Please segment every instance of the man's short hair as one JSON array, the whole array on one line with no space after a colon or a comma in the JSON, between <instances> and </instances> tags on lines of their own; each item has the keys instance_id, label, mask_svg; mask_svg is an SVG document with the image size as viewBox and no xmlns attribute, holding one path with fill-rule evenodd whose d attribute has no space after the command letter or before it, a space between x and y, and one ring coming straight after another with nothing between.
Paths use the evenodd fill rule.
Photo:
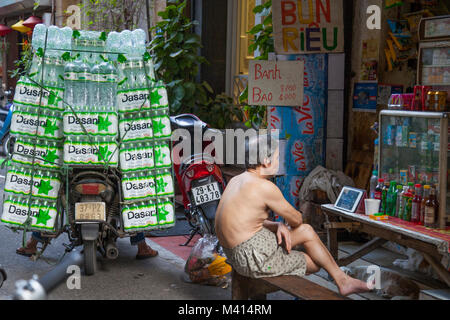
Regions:
<instances>
[{"instance_id":1,"label":"man's short hair","mask_svg":"<svg viewBox=\"0 0 450 320\"><path fill-rule=\"evenodd\" d=\"M277 139L273 137L269 134L262 134L249 137L245 140L245 165L246 169L254 169L262 165L265 159L271 159L277 149L279 144Z\"/></svg>"}]
</instances>

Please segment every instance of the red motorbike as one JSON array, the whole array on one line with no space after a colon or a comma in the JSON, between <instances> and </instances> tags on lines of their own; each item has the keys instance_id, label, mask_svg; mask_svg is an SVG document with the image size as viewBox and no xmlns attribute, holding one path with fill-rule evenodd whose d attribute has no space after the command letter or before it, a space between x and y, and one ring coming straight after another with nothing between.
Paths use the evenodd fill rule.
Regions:
<instances>
[{"instance_id":1,"label":"red motorbike","mask_svg":"<svg viewBox=\"0 0 450 320\"><path fill-rule=\"evenodd\" d=\"M174 159L174 169L179 188L183 198L183 204L186 218L192 229L190 237L183 246L186 246L196 234L215 234L214 226L216 210L225 186L225 182L221 170L214 161L214 150L211 155L204 153L206 147L212 143L211 141L202 141L202 148L201 153L194 154L195 143L194 138L200 138L193 135L196 129L197 133L201 132L201 139L208 130L213 130L220 134L217 130L212 128L193 114L181 114L179 115L170 117L172 130L181 129L185 129L189 133L189 137L182 136L183 139L190 138L191 154L184 154L181 152L173 155ZM174 148L182 141L174 142L173 149Z\"/></svg>"}]
</instances>

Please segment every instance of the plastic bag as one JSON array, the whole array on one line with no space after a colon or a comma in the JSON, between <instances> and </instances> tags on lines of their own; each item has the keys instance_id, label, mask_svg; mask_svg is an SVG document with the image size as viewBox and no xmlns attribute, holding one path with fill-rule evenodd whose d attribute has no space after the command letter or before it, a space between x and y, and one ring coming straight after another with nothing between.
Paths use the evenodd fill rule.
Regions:
<instances>
[{"instance_id":1,"label":"plastic bag","mask_svg":"<svg viewBox=\"0 0 450 320\"><path fill-rule=\"evenodd\" d=\"M212 235L205 235L204 237L199 239L193 248L190 255L185 264L185 272L189 275L189 279L194 283L216 286L222 286L228 283L229 279L225 275L231 272L231 266L226 263L226 258L218 252L217 248L218 246L218 241L216 237Z\"/></svg>"}]
</instances>

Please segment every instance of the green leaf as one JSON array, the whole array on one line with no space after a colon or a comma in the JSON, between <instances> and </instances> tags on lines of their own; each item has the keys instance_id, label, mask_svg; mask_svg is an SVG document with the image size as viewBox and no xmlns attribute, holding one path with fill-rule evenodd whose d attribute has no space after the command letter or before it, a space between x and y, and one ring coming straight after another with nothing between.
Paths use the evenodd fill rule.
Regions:
<instances>
[{"instance_id":1,"label":"green leaf","mask_svg":"<svg viewBox=\"0 0 450 320\"><path fill-rule=\"evenodd\" d=\"M176 86L174 90L174 97L175 101L180 101L184 98L185 94L185 90L183 86L179 85L180 86Z\"/></svg>"},{"instance_id":2,"label":"green leaf","mask_svg":"<svg viewBox=\"0 0 450 320\"><path fill-rule=\"evenodd\" d=\"M72 34L72 37L75 39L79 38L81 35L81 34L78 30L74 30Z\"/></svg>"},{"instance_id":3,"label":"green leaf","mask_svg":"<svg viewBox=\"0 0 450 320\"><path fill-rule=\"evenodd\" d=\"M119 63L123 63L127 61L127 59L123 54L119 54L117 60Z\"/></svg>"},{"instance_id":4,"label":"green leaf","mask_svg":"<svg viewBox=\"0 0 450 320\"><path fill-rule=\"evenodd\" d=\"M143 57L144 62L145 61L149 61L151 58L151 57L150 53L146 51Z\"/></svg>"},{"instance_id":5,"label":"green leaf","mask_svg":"<svg viewBox=\"0 0 450 320\"><path fill-rule=\"evenodd\" d=\"M43 48L38 48L37 52L36 50L36 55L39 57L43 57L44 55L44 53Z\"/></svg>"},{"instance_id":6,"label":"green leaf","mask_svg":"<svg viewBox=\"0 0 450 320\"><path fill-rule=\"evenodd\" d=\"M263 30L263 26L262 24L258 24L254 26L248 33L254 35Z\"/></svg>"},{"instance_id":7,"label":"green leaf","mask_svg":"<svg viewBox=\"0 0 450 320\"><path fill-rule=\"evenodd\" d=\"M170 57L173 58L174 58L178 56L184 52L184 50L182 49L178 51L170 54Z\"/></svg>"},{"instance_id":8,"label":"green leaf","mask_svg":"<svg viewBox=\"0 0 450 320\"><path fill-rule=\"evenodd\" d=\"M71 60L71 56L70 52L67 52L63 53L61 57L64 61L68 61Z\"/></svg>"},{"instance_id":9,"label":"green leaf","mask_svg":"<svg viewBox=\"0 0 450 320\"><path fill-rule=\"evenodd\" d=\"M264 10L264 6L262 5L257 5L259 6L255 6L253 10L253 13L258 14L260 13Z\"/></svg>"},{"instance_id":10,"label":"green leaf","mask_svg":"<svg viewBox=\"0 0 450 320\"><path fill-rule=\"evenodd\" d=\"M107 36L106 32L102 31L104 32L101 32L101 34L99 38L99 40L105 41L107 40Z\"/></svg>"},{"instance_id":11,"label":"green leaf","mask_svg":"<svg viewBox=\"0 0 450 320\"><path fill-rule=\"evenodd\" d=\"M202 82L203 86L207 89L205 90L209 90L207 91L212 94L213 93L214 93L213 87L212 89L208 82L204 81Z\"/></svg>"}]
</instances>

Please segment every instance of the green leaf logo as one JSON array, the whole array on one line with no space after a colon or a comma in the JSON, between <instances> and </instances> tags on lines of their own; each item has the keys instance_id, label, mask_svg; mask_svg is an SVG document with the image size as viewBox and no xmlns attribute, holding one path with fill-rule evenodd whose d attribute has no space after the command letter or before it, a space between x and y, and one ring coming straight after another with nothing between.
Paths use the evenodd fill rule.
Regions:
<instances>
[{"instance_id":1,"label":"green leaf logo","mask_svg":"<svg viewBox=\"0 0 450 320\"><path fill-rule=\"evenodd\" d=\"M108 127L112 125L112 123L113 122L109 121L108 116L104 117L100 116L98 118L98 131L104 131L108 132Z\"/></svg>"},{"instance_id":2,"label":"green leaf logo","mask_svg":"<svg viewBox=\"0 0 450 320\"><path fill-rule=\"evenodd\" d=\"M53 136L55 135L55 131L59 129L60 128L56 125L56 121L53 122L53 123L48 119L47 119L45 127L45 131L44 134L52 135Z\"/></svg>"},{"instance_id":3,"label":"green leaf logo","mask_svg":"<svg viewBox=\"0 0 450 320\"><path fill-rule=\"evenodd\" d=\"M54 151L47 150L47 153L45 157L44 158L44 163L47 164L47 163L54 164L56 159L57 159L60 157L56 155L56 150L52 150Z\"/></svg>"},{"instance_id":4,"label":"green leaf logo","mask_svg":"<svg viewBox=\"0 0 450 320\"><path fill-rule=\"evenodd\" d=\"M167 187L168 183L164 181L164 179L162 178L160 178L156 180L156 190L157 194L160 193L164 192L166 187Z\"/></svg>"},{"instance_id":5,"label":"green leaf logo","mask_svg":"<svg viewBox=\"0 0 450 320\"><path fill-rule=\"evenodd\" d=\"M169 213L165 208L166 207L162 206L158 208L158 212L157 217L158 217L158 221L165 221L167 222L166 218Z\"/></svg>"},{"instance_id":6,"label":"green leaf logo","mask_svg":"<svg viewBox=\"0 0 450 320\"><path fill-rule=\"evenodd\" d=\"M162 97L159 93L159 92L158 88L156 88L152 90L151 95L151 103L152 105L157 104L159 104Z\"/></svg>"},{"instance_id":7,"label":"green leaf logo","mask_svg":"<svg viewBox=\"0 0 450 320\"><path fill-rule=\"evenodd\" d=\"M159 119L153 122L153 127L154 133L162 134L163 133L163 129L167 126L164 124L163 124L161 119Z\"/></svg>"},{"instance_id":8,"label":"green leaf logo","mask_svg":"<svg viewBox=\"0 0 450 320\"><path fill-rule=\"evenodd\" d=\"M38 188L38 192L39 194L43 194L48 195L49 191L50 191L54 188L51 185L51 184L50 180L47 181L41 180L41 182Z\"/></svg>"},{"instance_id":9,"label":"green leaf logo","mask_svg":"<svg viewBox=\"0 0 450 320\"><path fill-rule=\"evenodd\" d=\"M154 151L155 157L155 162L159 164L163 164L164 163L164 159L166 156L166 154L162 153L162 147L155 147Z\"/></svg>"},{"instance_id":10,"label":"green leaf logo","mask_svg":"<svg viewBox=\"0 0 450 320\"><path fill-rule=\"evenodd\" d=\"M109 157L112 153L112 152L108 150L108 146L103 146L105 147L99 147L99 150L97 154L97 159L98 161L102 161L107 162L109 158Z\"/></svg>"},{"instance_id":11,"label":"green leaf logo","mask_svg":"<svg viewBox=\"0 0 450 320\"><path fill-rule=\"evenodd\" d=\"M50 221L51 217L49 214L49 209L48 209L45 211L41 209L39 209L39 215L37 216L37 220L36 224L42 224L46 226L49 219Z\"/></svg>"}]
</instances>

